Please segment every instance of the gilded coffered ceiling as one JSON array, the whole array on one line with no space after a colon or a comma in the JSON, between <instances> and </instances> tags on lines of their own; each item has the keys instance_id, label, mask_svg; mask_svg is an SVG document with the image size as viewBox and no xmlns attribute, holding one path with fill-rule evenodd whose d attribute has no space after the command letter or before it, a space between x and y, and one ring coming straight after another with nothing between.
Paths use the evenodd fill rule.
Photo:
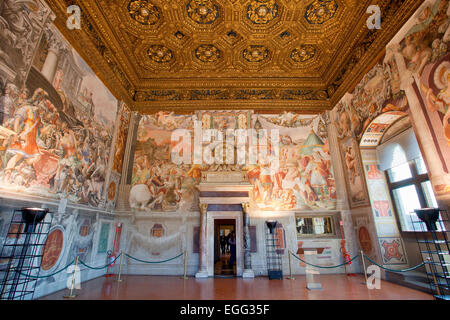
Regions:
<instances>
[{"instance_id":1,"label":"gilded coffered ceiling","mask_svg":"<svg viewBox=\"0 0 450 320\"><path fill-rule=\"evenodd\" d=\"M196 109L253 109L266 112L285 110L315 112L330 109L379 55L386 44L422 2L411 0L396 1L370 0L57 0L48 2L57 15L55 23L58 27L115 95L129 104L132 109L148 113L163 109L179 112L190 112ZM67 7L73 4L78 5L82 11L81 30L70 30L66 27ZM369 30L366 25L368 5L380 5L382 16L381 30Z\"/></svg>"}]
</instances>

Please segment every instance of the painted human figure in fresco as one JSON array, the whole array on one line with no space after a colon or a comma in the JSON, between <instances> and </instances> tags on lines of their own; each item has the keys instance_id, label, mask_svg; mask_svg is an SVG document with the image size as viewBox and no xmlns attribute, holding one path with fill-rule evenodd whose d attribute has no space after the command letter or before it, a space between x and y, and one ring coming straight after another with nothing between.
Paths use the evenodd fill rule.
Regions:
<instances>
[{"instance_id":1,"label":"painted human figure in fresco","mask_svg":"<svg viewBox=\"0 0 450 320\"><path fill-rule=\"evenodd\" d=\"M450 103L450 89L449 85L450 79L450 62L445 61L439 65L435 72L435 83L440 90L435 96L432 89L427 87L421 82L421 88L426 94L426 104L430 111L442 113L443 117L443 124L444 134L449 145L450 145L450 112L448 107Z\"/></svg>"},{"instance_id":2,"label":"painted human figure in fresco","mask_svg":"<svg viewBox=\"0 0 450 320\"><path fill-rule=\"evenodd\" d=\"M2 125L6 127L8 127L7 123L9 119L13 117L15 111L14 107L15 105L15 101L17 97L17 88L14 84L10 83L8 83L5 87L4 91L4 95L0 97L0 125Z\"/></svg>"},{"instance_id":3,"label":"painted human figure in fresco","mask_svg":"<svg viewBox=\"0 0 450 320\"><path fill-rule=\"evenodd\" d=\"M353 106L353 101L348 108L346 104L342 104L339 110L337 118L335 124L338 130L338 135L342 140L342 138L354 135L357 136L361 133L361 121Z\"/></svg>"},{"instance_id":4,"label":"painted human figure in fresco","mask_svg":"<svg viewBox=\"0 0 450 320\"><path fill-rule=\"evenodd\" d=\"M408 32L405 37L403 48L401 52L406 60L408 70L421 75L427 63L431 61L435 61L441 56L447 52L448 45L447 43L450 39L450 6L447 0L436 0L433 5L427 5L417 16L417 22Z\"/></svg>"},{"instance_id":5,"label":"painted human figure in fresco","mask_svg":"<svg viewBox=\"0 0 450 320\"><path fill-rule=\"evenodd\" d=\"M74 135L73 131L69 128L66 122L62 122L62 132L63 134L59 142L58 148L59 148L61 154L55 179L56 183L55 185L56 191L62 187L67 179L74 174L74 170L78 165L79 160L77 156L77 144Z\"/></svg>"},{"instance_id":6,"label":"painted human figure in fresco","mask_svg":"<svg viewBox=\"0 0 450 320\"><path fill-rule=\"evenodd\" d=\"M11 176L12 171L15 170L17 165L20 165L20 162L24 161L18 169L22 169L25 164L31 166L40 160L41 153L37 143L38 131L41 125L41 121L40 117L39 108L40 103L49 95L42 89L37 89L33 96L31 102L18 107L14 115L14 122L13 129L16 134L12 139L8 147L7 152L13 155L9 160L4 171L4 179L8 180ZM29 168L28 168L28 170L34 170ZM25 171L19 170L23 173Z\"/></svg>"},{"instance_id":7,"label":"painted human figure in fresco","mask_svg":"<svg viewBox=\"0 0 450 320\"><path fill-rule=\"evenodd\" d=\"M355 183L357 175L356 160L356 156L355 156L353 148L349 146L345 148L345 157L344 155L346 167L349 175L349 181L353 184Z\"/></svg>"},{"instance_id":8,"label":"painted human figure in fresco","mask_svg":"<svg viewBox=\"0 0 450 320\"><path fill-rule=\"evenodd\" d=\"M314 168L312 169L311 178L311 185L319 190L321 198L325 198L325 187L329 185L328 178L331 174L329 166L329 162L322 154L319 150L315 150L312 155L313 159Z\"/></svg>"},{"instance_id":9,"label":"painted human figure in fresco","mask_svg":"<svg viewBox=\"0 0 450 320\"><path fill-rule=\"evenodd\" d=\"M114 157L113 168L116 172L121 173L122 169L124 153L125 151L125 147L128 131L129 120L130 114L123 107L120 117L120 127L117 133L116 143Z\"/></svg>"},{"instance_id":10,"label":"painted human figure in fresco","mask_svg":"<svg viewBox=\"0 0 450 320\"><path fill-rule=\"evenodd\" d=\"M305 202L312 207L318 199L317 195L314 190L312 186L311 180L312 172L315 166L313 160L311 156L303 156L299 163L300 170L301 174L300 184L298 184L300 190L300 194Z\"/></svg>"},{"instance_id":11,"label":"painted human figure in fresco","mask_svg":"<svg viewBox=\"0 0 450 320\"><path fill-rule=\"evenodd\" d=\"M202 115L202 129L210 129L211 127L211 116L208 114L206 113Z\"/></svg>"},{"instance_id":12,"label":"painted human figure in fresco","mask_svg":"<svg viewBox=\"0 0 450 320\"><path fill-rule=\"evenodd\" d=\"M261 164L260 167L260 174L258 183L259 187L259 193L261 194L261 198L262 202L266 203L270 202L272 195L273 183L271 169L269 164Z\"/></svg>"},{"instance_id":13,"label":"painted human figure in fresco","mask_svg":"<svg viewBox=\"0 0 450 320\"><path fill-rule=\"evenodd\" d=\"M187 176L191 177L196 182L200 182L202 169L201 165L197 164L193 164L190 168L187 173Z\"/></svg>"},{"instance_id":14,"label":"painted human figure in fresco","mask_svg":"<svg viewBox=\"0 0 450 320\"><path fill-rule=\"evenodd\" d=\"M33 30L27 13L30 8L36 8L37 5L36 1L30 0L3 0L0 6L0 59L16 71L20 79L25 74L23 74L26 64L26 60L31 48Z\"/></svg>"},{"instance_id":15,"label":"painted human figure in fresco","mask_svg":"<svg viewBox=\"0 0 450 320\"><path fill-rule=\"evenodd\" d=\"M238 129L247 129L248 125L247 122L247 118L245 114L239 114L238 119Z\"/></svg>"}]
</instances>

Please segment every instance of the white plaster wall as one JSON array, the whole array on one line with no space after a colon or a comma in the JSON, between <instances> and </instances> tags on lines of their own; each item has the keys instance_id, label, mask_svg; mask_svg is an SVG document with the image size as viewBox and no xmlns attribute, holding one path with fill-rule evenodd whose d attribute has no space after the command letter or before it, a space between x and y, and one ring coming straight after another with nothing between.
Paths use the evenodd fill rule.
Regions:
<instances>
[{"instance_id":1,"label":"white plaster wall","mask_svg":"<svg viewBox=\"0 0 450 320\"><path fill-rule=\"evenodd\" d=\"M194 228L200 225L198 212L166 212L162 213L156 212L133 212L123 215L118 213L117 217L124 225L121 247L126 252L132 256L147 261L160 261L169 259L187 251L187 263L186 267L187 275L194 276L198 269L198 264L199 260L198 253L193 253L193 236ZM147 264L128 258L123 260L123 274L146 275L184 275L184 255L176 259L163 263ZM150 231L155 223L162 224L165 230L165 236L170 236L179 232L181 235L172 247L160 252L160 255L152 255L152 251L147 246L143 247L132 243L133 241L132 233L137 229L140 234L150 236Z\"/></svg>"},{"instance_id":2,"label":"white plaster wall","mask_svg":"<svg viewBox=\"0 0 450 320\"><path fill-rule=\"evenodd\" d=\"M198 269L198 253L193 253L193 235L194 227L199 227L199 212L193 212L175 213L135 212L121 215L116 213L116 219L124 224L121 246L125 252L129 252L134 257L150 261L159 261L174 257L186 249L188 253L187 258L187 276L194 276ZM331 259L327 260L327 264L337 265L343 263L340 247L341 239L337 236L332 239L297 239L297 232L295 226L295 212L250 212L250 226L256 226L257 253L251 253L252 261L252 267L256 276L267 276L267 269L265 239L266 235L266 220L275 219L284 225L286 239L286 249L282 259L283 275L289 275L289 265L288 250L297 253L297 240L304 240L304 247L323 246L331 247ZM136 251L129 251L132 246L130 233L135 227L143 234L148 234L155 223L160 223L165 227L167 236L178 231L181 225L185 223L185 234L180 242L173 247L163 252L158 256L153 256L149 250L141 248ZM182 276L184 271L184 257L160 264L145 264L126 258L123 263L123 274L138 275L159 275ZM350 212L342 213L344 222L352 232L343 231L346 235L346 247L351 256L358 254ZM292 257L292 274L305 275L305 267L300 266L298 260ZM319 269L322 274L344 273L344 267L329 269ZM359 258L357 259L347 268L348 272L360 272ZM119 266L117 262L115 268L117 272Z\"/></svg>"}]
</instances>

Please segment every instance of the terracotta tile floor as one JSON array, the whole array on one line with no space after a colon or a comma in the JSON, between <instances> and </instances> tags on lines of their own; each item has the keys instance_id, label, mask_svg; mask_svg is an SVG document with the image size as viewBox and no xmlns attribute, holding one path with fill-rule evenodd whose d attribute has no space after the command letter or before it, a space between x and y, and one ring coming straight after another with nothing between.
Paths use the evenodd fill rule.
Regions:
<instances>
[{"instance_id":1,"label":"terracotta tile floor","mask_svg":"<svg viewBox=\"0 0 450 320\"><path fill-rule=\"evenodd\" d=\"M418 291L389 282L382 281L380 290L370 290L362 284L364 280L363 276L349 277L342 275L321 275L320 279L323 289L311 291L305 288L306 282L305 276L298 275L295 280L270 280L266 277L260 277L250 280L245 280L241 278L225 279L216 278L198 279L191 277L186 280L176 276L122 276L123 282L116 282L114 278L108 278L102 277L83 283L80 290L74 290L79 294L76 299L87 300L107 300L111 299L132 300L206 300L214 299L219 300L328 300L375 300L379 299L388 300L433 300L432 295ZM68 293L67 289L42 298L43 299L58 300Z\"/></svg>"}]
</instances>

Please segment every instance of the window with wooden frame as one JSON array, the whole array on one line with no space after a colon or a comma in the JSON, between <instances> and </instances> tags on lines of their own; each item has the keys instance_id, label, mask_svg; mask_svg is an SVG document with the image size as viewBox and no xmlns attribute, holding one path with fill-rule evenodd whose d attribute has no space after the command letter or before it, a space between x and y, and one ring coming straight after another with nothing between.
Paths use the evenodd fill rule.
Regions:
<instances>
[{"instance_id":1,"label":"window with wooden frame","mask_svg":"<svg viewBox=\"0 0 450 320\"><path fill-rule=\"evenodd\" d=\"M390 193L393 200L402 231L414 231L413 221L419 221L414 211L415 209L432 207L436 208L438 207L423 158L419 157L399 165L386 170L385 173Z\"/></svg>"},{"instance_id":2,"label":"window with wooden frame","mask_svg":"<svg viewBox=\"0 0 450 320\"><path fill-rule=\"evenodd\" d=\"M318 216L314 215L309 216L305 216L296 216L296 224L297 236L298 238L307 237L329 237L335 235L335 230L334 219L332 215L322 215Z\"/></svg>"}]
</instances>

